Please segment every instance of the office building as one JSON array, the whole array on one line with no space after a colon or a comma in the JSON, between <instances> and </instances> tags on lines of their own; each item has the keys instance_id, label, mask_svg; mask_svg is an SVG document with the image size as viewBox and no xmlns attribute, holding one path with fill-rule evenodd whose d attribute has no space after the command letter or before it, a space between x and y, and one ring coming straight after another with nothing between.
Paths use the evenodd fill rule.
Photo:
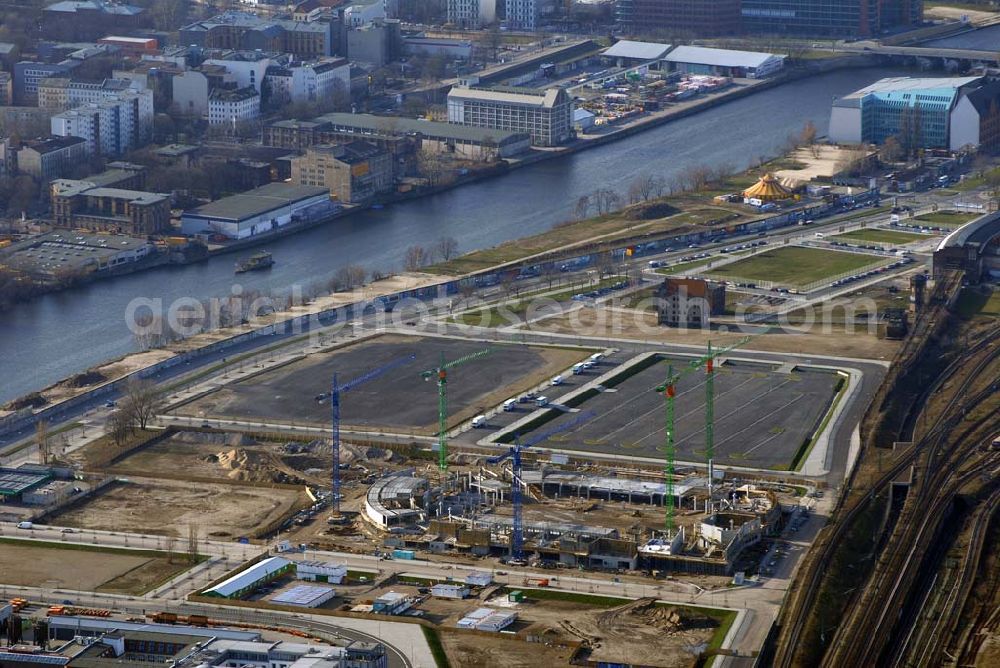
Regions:
<instances>
[{"instance_id":1,"label":"office building","mask_svg":"<svg viewBox=\"0 0 1000 668\"><path fill-rule=\"evenodd\" d=\"M47 63L28 61L22 61L15 64L13 70L13 90L12 95L15 104L25 106L38 105L38 85L41 80L51 76L68 76L71 71L80 64L80 61L72 60L65 60L58 63Z\"/></svg>"},{"instance_id":2,"label":"office building","mask_svg":"<svg viewBox=\"0 0 1000 668\"><path fill-rule=\"evenodd\" d=\"M712 316L722 315L725 311L725 285L720 283L711 283L700 279L690 278L666 278L656 292L656 298L659 324L676 327L708 327Z\"/></svg>"},{"instance_id":3,"label":"office building","mask_svg":"<svg viewBox=\"0 0 1000 668\"><path fill-rule=\"evenodd\" d=\"M70 173L73 168L86 161L88 154L87 144L84 139L74 136L43 138L26 142L17 153L17 162L19 172L29 175L43 183L62 177Z\"/></svg>"},{"instance_id":4,"label":"office building","mask_svg":"<svg viewBox=\"0 0 1000 668\"><path fill-rule=\"evenodd\" d=\"M751 33L835 38L854 37L874 37L886 31L919 24L922 18L923 0L742 0L741 12L744 32Z\"/></svg>"},{"instance_id":5,"label":"office building","mask_svg":"<svg viewBox=\"0 0 1000 668\"><path fill-rule=\"evenodd\" d=\"M51 184L51 204L54 227L88 230L92 232L108 232L133 236L146 236L168 230L170 221L170 195L102 186L92 181L58 179Z\"/></svg>"},{"instance_id":6,"label":"office building","mask_svg":"<svg viewBox=\"0 0 1000 668\"><path fill-rule=\"evenodd\" d=\"M621 31L626 34L640 34L658 31L680 36L708 36L733 35L740 31L740 12L741 0L619 0L616 6L616 21Z\"/></svg>"},{"instance_id":7,"label":"office building","mask_svg":"<svg viewBox=\"0 0 1000 668\"><path fill-rule=\"evenodd\" d=\"M159 53L159 49L157 40L153 38L139 37L117 36L112 35L100 38L97 44L104 44L117 47L124 56L138 59L145 55L151 55Z\"/></svg>"},{"instance_id":8,"label":"office building","mask_svg":"<svg viewBox=\"0 0 1000 668\"><path fill-rule=\"evenodd\" d=\"M210 125L233 124L254 121L260 117L260 96L256 89L249 86L241 89L213 89L209 95L208 108L208 121Z\"/></svg>"},{"instance_id":9,"label":"office building","mask_svg":"<svg viewBox=\"0 0 1000 668\"><path fill-rule=\"evenodd\" d=\"M272 65L267 70L265 76L270 92L271 104L279 104L305 102L326 102L339 95L347 99L350 93L350 64L346 59L338 58L309 63L301 63L282 66Z\"/></svg>"},{"instance_id":10,"label":"office building","mask_svg":"<svg viewBox=\"0 0 1000 668\"><path fill-rule=\"evenodd\" d=\"M13 80L11 74L7 72L0 71L0 106L9 106L13 105Z\"/></svg>"},{"instance_id":11,"label":"office building","mask_svg":"<svg viewBox=\"0 0 1000 668\"><path fill-rule=\"evenodd\" d=\"M845 144L868 143L880 144L890 137L895 137L907 151L923 148L947 149L951 147L952 112L960 98L983 86L983 77L926 78L896 77L882 79L867 87L834 101L831 113L829 136L832 141ZM960 137L964 136L961 128L956 127ZM959 114L959 121L970 116Z\"/></svg>"},{"instance_id":12,"label":"office building","mask_svg":"<svg viewBox=\"0 0 1000 668\"><path fill-rule=\"evenodd\" d=\"M454 124L530 134L532 145L545 146L554 146L564 143L572 137L573 117L573 101L563 88L551 88L544 91L513 88L476 88L455 86L447 96L448 122Z\"/></svg>"},{"instance_id":13,"label":"office building","mask_svg":"<svg viewBox=\"0 0 1000 668\"><path fill-rule=\"evenodd\" d=\"M504 23L509 30L518 31L533 32L537 29L540 17L540 4L541 0L505 0L506 17Z\"/></svg>"},{"instance_id":14,"label":"office building","mask_svg":"<svg viewBox=\"0 0 1000 668\"><path fill-rule=\"evenodd\" d=\"M328 189L332 197L344 203L366 203L393 189L393 161L388 152L366 141L357 140L350 143L318 145L307 150L304 156L293 158L291 166L292 181L301 185L316 186Z\"/></svg>"},{"instance_id":15,"label":"office building","mask_svg":"<svg viewBox=\"0 0 1000 668\"><path fill-rule=\"evenodd\" d=\"M447 0L447 22L457 27L465 29L473 29L490 25L496 21L496 0Z\"/></svg>"}]
</instances>

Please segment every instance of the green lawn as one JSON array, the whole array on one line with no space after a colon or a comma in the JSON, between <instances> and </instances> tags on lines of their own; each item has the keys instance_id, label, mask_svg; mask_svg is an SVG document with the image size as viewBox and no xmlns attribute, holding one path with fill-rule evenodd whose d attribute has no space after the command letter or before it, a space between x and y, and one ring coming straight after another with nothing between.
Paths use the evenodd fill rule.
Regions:
<instances>
[{"instance_id":1,"label":"green lawn","mask_svg":"<svg viewBox=\"0 0 1000 668\"><path fill-rule=\"evenodd\" d=\"M993 290L990 294L970 289L964 289L960 295L955 308L963 318L971 318L975 316L987 316L996 318L1000 317L1000 290Z\"/></svg>"},{"instance_id":2,"label":"green lawn","mask_svg":"<svg viewBox=\"0 0 1000 668\"><path fill-rule=\"evenodd\" d=\"M708 276L727 277L737 277L753 281L769 281L774 283L799 286L875 264L879 258L863 254L802 247L785 247L767 251L749 258L708 271Z\"/></svg>"},{"instance_id":3,"label":"green lawn","mask_svg":"<svg viewBox=\"0 0 1000 668\"><path fill-rule=\"evenodd\" d=\"M970 221L979 216L979 214L949 211L938 211L917 216L914 220L937 225L954 226L960 226Z\"/></svg>"},{"instance_id":4,"label":"green lawn","mask_svg":"<svg viewBox=\"0 0 1000 668\"><path fill-rule=\"evenodd\" d=\"M859 229L834 236L837 240L858 241L889 244L896 245L903 245L924 239L928 236L922 234L879 229Z\"/></svg>"}]
</instances>

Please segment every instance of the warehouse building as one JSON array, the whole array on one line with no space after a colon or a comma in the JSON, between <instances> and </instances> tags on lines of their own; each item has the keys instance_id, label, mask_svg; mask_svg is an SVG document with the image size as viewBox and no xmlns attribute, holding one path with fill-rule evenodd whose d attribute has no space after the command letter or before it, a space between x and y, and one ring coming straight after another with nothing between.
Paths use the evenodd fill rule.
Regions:
<instances>
[{"instance_id":1,"label":"warehouse building","mask_svg":"<svg viewBox=\"0 0 1000 668\"><path fill-rule=\"evenodd\" d=\"M413 603L409 597L402 593L390 591L383 594L376 598L373 603L372 612L376 614L397 615L401 614L410 608Z\"/></svg>"},{"instance_id":2,"label":"warehouse building","mask_svg":"<svg viewBox=\"0 0 1000 668\"><path fill-rule=\"evenodd\" d=\"M313 221L332 214L338 207L330 201L329 192L326 188L278 183L272 183L247 192L218 200L183 213L181 221L183 234L194 236L220 236L231 239L242 239L272 231L290 224Z\"/></svg>"},{"instance_id":3,"label":"warehouse building","mask_svg":"<svg viewBox=\"0 0 1000 668\"><path fill-rule=\"evenodd\" d=\"M662 60L671 49L671 44L626 40L620 40L602 53L603 57L613 60L620 67L629 67Z\"/></svg>"},{"instance_id":4,"label":"warehouse building","mask_svg":"<svg viewBox=\"0 0 1000 668\"><path fill-rule=\"evenodd\" d=\"M447 98L448 122L452 124L529 134L533 145L550 147L560 145L573 137L573 100L563 88L551 88L544 91L520 88L480 88L456 86L449 91Z\"/></svg>"},{"instance_id":5,"label":"warehouse building","mask_svg":"<svg viewBox=\"0 0 1000 668\"><path fill-rule=\"evenodd\" d=\"M457 624L459 628L473 629L477 630L497 632L509 626L515 622L518 616L516 612L496 610L489 608L478 608L459 620Z\"/></svg>"},{"instance_id":6,"label":"warehouse building","mask_svg":"<svg viewBox=\"0 0 1000 668\"><path fill-rule=\"evenodd\" d=\"M323 561L301 561L296 563L296 577L301 580L320 582L325 582L335 584L340 584L347 575L347 567L345 566Z\"/></svg>"},{"instance_id":7,"label":"warehouse building","mask_svg":"<svg viewBox=\"0 0 1000 668\"><path fill-rule=\"evenodd\" d=\"M742 78L761 79L779 72L784 66L785 56L766 53L721 49L686 45L677 47L663 58L671 70L678 71L689 74L701 74Z\"/></svg>"},{"instance_id":8,"label":"warehouse building","mask_svg":"<svg viewBox=\"0 0 1000 668\"><path fill-rule=\"evenodd\" d=\"M54 227L79 228L94 232L108 232L139 236L147 236L167 230L170 224L170 195L112 187L102 187L91 181L60 179L53 182L51 188L51 203Z\"/></svg>"},{"instance_id":9,"label":"warehouse building","mask_svg":"<svg viewBox=\"0 0 1000 668\"><path fill-rule=\"evenodd\" d=\"M335 590L330 587L307 585L298 585L286 591L282 592L270 599L272 603L300 607L313 608L318 607L332 599L336 596Z\"/></svg>"},{"instance_id":10,"label":"warehouse building","mask_svg":"<svg viewBox=\"0 0 1000 668\"><path fill-rule=\"evenodd\" d=\"M307 149L305 155L291 159L291 180L301 185L311 185L328 189L332 197L342 202L359 203L368 202L392 190L394 185L393 171L394 167L390 154L374 144L359 139L348 143L316 145Z\"/></svg>"},{"instance_id":11,"label":"warehouse building","mask_svg":"<svg viewBox=\"0 0 1000 668\"><path fill-rule=\"evenodd\" d=\"M0 502L21 501L23 496L40 487L52 479L52 475L46 472L6 468L0 468Z\"/></svg>"},{"instance_id":12,"label":"warehouse building","mask_svg":"<svg viewBox=\"0 0 1000 668\"><path fill-rule=\"evenodd\" d=\"M281 557L269 557L257 563L201 593L205 596L234 599L238 599L252 592L257 588L294 570L294 563Z\"/></svg>"},{"instance_id":13,"label":"warehouse building","mask_svg":"<svg viewBox=\"0 0 1000 668\"><path fill-rule=\"evenodd\" d=\"M431 587L431 595L436 598L457 599L466 599L471 592L467 586L448 583L440 583Z\"/></svg>"},{"instance_id":14,"label":"warehouse building","mask_svg":"<svg viewBox=\"0 0 1000 668\"><path fill-rule=\"evenodd\" d=\"M63 230L39 235L14 243L0 251L0 266L28 275L43 281L107 270L140 260L153 252L155 246L145 239L122 235L94 234Z\"/></svg>"}]
</instances>

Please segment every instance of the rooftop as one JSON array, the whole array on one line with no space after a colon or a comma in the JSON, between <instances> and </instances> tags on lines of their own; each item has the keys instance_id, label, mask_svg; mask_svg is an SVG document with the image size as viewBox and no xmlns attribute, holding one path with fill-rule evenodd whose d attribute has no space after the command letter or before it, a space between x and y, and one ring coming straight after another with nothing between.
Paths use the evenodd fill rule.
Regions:
<instances>
[{"instance_id":1,"label":"rooftop","mask_svg":"<svg viewBox=\"0 0 1000 668\"><path fill-rule=\"evenodd\" d=\"M201 639L213 637L230 640L259 640L260 632L215 627L207 628L178 625L156 624L140 622L130 622L116 619L69 616L50 617L49 622L50 627L77 629L91 631L134 631L156 633L182 633L189 636L194 636Z\"/></svg>"},{"instance_id":2,"label":"rooftop","mask_svg":"<svg viewBox=\"0 0 1000 668\"><path fill-rule=\"evenodd\" d=\"M420 133L428 137L450 139L468 142L481 142L494 141L498 146L522 140L526 134L440 122L401 117L383 116L368 114L331 113L316 118L317 122L328 122L335 126L351 128L372 134L396 135Z\"/></svg>"},{"instance_id":3,"label":"rooftop","mask_svg":"<svg viewBox=\"0 0 1000 668\"><path fill-rule=\"evenodd\" d=\"M611 47L604 51L602 55L609 57L620 57L624 58L653 61L663 58L672 46L668 44L627 40L620 40Z\"/></svg>"},{"instance_id":4,"label":"rooftop","mask_svg":"<svg viewBox=\"0 0 1000 668\"><path fill-rule=\"evenodd\" d=\"M30 141L25 144L24 148L29 148L41 154L45 154L70 147L76 145L85 143L84 138L70 136L64 137L54 137Z\"/></svg>"},{"instance_id":5,"label":"rooftop","mask_svg":"<svg viewBox=\"0 0 1000 668\"><path fill-rule=\"evenodd\" d=\"M892 77L884 78L866 87L849 94L841 99L858 98L871 94L882 95L931 92L935 91L952 94L958 89L982 79L981 75L971 77Z\"/></svg>"},{"instance_id":6,"label":"rooftop","mask_svg":"<svg viewBox=\"0 0 1000 668\"><path fill-rule=\"evenodd\" d=\"M721 49L685 45L677 47L662 59L669 62L692 63L728 67L759 67L771 58L782 58L784 57L769 53Z\"/></svg>"},{"instance_id":7,"label":"rooftop","mask_svg":"<svg viewBox=\"0 0 1000 668\"><path fill-rule=\"evenodd\" d=\"M309 585L299 585L281 593L270 600L274 603L283 603L307 606L333 593L333 588L329 587Z\"/></svg>"},{"instance_id":8,"label":"rooftop","mask_svg":"<svg viewBox=\"0 0 1000 668\"><path fill-rule=\"evenodd\" d=\"M51 476L44 473L25 472L21 470L5 468L0 468L0 496L13 496L24 492L47 481Z\"/></svg>"},{"instance_id":9,"label":"rooftop","mask_svg":"<svg viewBox=\"0 0 1000 668\"><path fill-rule=\"evenodd\" d=\"M189 215L207 218L232 220L236 221L265 213L288 205L295 202L320 195L328 195L328 190L320 187L298 185L286 183L271 183L241 194L220 199L185 212L185 216Z\"/></svg>"},{"instance_id":10,"label":"rooftop","mask_svg":"<svg viewBox=\"0 0 1000 668\"><path fill-rule=\"evenodd\" d=\"M205 590L205 593L213 593L221 596L228 597L251 585L256 582L273 574L288 566L292 562L280 557L270 557L255 564L209 589Z\"/></svg>"},{"instance_id":11,"label":"rooftop","mask_svg":"<svg viewBox=\"0 0 1000 668\"><path fill-rule=\"evenodd\" d=\"M45 7L43 11L74 13L82 10L99 11L106 14L123 15L136 15L144 11L143 8L129 5L122 3L114 3L103 0L64 0Z\"/></svg>"},{"instance_id":12,"label":"rooftop","mask_svg":"<svg viewBox=\"0 0 1000 668\"><path fill-rule=\"evenodd\" d=\"M567 97L565 90L558 88L550 88L543 91L537 91L530 89L503 87L480 88L455 86L448 93L449 98L457 98L525 105L539 107L552 107Z\"/></svg>"}]
</instances>

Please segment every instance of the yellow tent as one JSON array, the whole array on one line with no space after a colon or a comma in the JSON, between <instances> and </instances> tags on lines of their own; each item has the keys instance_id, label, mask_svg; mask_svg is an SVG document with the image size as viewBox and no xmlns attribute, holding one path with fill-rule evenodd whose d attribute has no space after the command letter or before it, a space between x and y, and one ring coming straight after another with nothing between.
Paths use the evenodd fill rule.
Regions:
<instances>
[{"instance_id":1,"label":"yellow tent","mask_svg":"<svg viewBox=\"0 0 1000 668\"><path fill-rule=\"evenodd\" d=\"M757 199L765 201L783 199L790 197L791 193L789 189L784 186L771 174L765 174L758 182L749 188L743 191L744 197Z\"/></svg>"}]
</instances>

